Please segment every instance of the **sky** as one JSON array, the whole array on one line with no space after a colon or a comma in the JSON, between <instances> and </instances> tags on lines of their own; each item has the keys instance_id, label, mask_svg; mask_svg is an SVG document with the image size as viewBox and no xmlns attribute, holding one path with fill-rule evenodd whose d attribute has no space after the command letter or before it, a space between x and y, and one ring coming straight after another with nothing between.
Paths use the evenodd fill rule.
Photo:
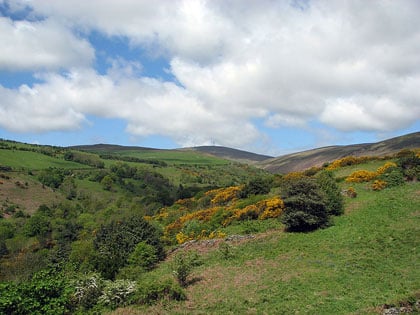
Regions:
<instances>
[{"instance_id":1,"label":"sky","mask_svg":"<svg viewBox=\"0 0 420 315\"><path fill-rule=\"evenodd\" d=\"M420 1L416 0L312 0L51 0L0 0L0 138L30 143L64 146L101 143L142 146L167 149L204 145L220 145L275 156L330 145L375 142L420 130Z\"/></svg>"}]
</instances>

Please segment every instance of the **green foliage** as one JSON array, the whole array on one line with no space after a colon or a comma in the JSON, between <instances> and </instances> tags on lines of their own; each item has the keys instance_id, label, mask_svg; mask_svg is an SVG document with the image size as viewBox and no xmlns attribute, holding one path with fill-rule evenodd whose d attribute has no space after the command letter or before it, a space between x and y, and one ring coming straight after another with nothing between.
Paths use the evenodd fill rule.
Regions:
<instances>
[{"instance_id":1,"label":"green foliage","mask_svg":"<svg viewBox=\"0 0 420 315\"><path fill-rule=\"evenodd\" d=\"M180 286L169 279L161 281L154 279L151 280L147 279L138 284L138 288L132 299L133 302L137 304L151 304L155 303L160 300L164 300L167 301L171 300L180 301L186 300L186 294Z\"/></svg>"},{"instance_id":2,"label":"green foliage","mask_svg":"<svg viewBox=\"0 0 420 315\"><path fill-rule=\"evenodd\" d=\"M27 221L24 228L25 235L29 237L36 236L42 247L46 247L47 246L51 236L52 229L50 221L50 218L45 215L41 213L37 213L30 217Z\"/></svg>"},{"instance_id":3,"label":"green foliage","mask_svg":"<svg viewBox=\"0 0 420 315\"><path fill-rule=\"evenodd\" d=\"M398 167L391 167L386 170L384 174L383 174L378 178L386 182L386 187L393 187L401 185L405 183L404 175L402 169Z\"/></svg>"},{"instance_id":4,"label":"green foliage","mask_svg":"<svg viewBox=\"0 0 420 315\"><path fill-rule=\"evenodd\" d=\"M219 251L221 257L225 260L233 258L235 255L233 246L231 245L226 242L221 242L218 247L218 251Z\"/></svg>"},{"instance_id":5,"label":"green foliage","mask_svg":"<svg viewBox=\"0 0 420 315\"><path fill-rule=\"evenodd\" d=\"M174 258L172 263L173 273L176 278L178 282L182 287L186 287L188 284L188 278L192 271L194 267L201 265L202 263L198 254L196 251L181 251L176 254Z\"/></svg>"},{"instance_id":6,"label":"green foliage","mask_svg":"<svg viewBox=\"0 0 420 315\"><path fill-rule=\"evenodd\" d=\"M29 314L40 315L49 314L53 315L69 313L71 309L71 301L72 289L67 279L62 274L56 274L52 271L41 271L34 275L30 281L18 283L0 283L0 314Z\"/></svg>"},{"instance_id":7,"label":"green foliage","mask_svg":"<svg viewBox=\"0 0 420 315\"><path fill-rule=\"evenodd\" d=\"M100 182L104 189L110 191L112 188L114 182L111 176L109 175L105 175L107 176L104 176Z\"/></svg>"},{"instance_id":8,"label":"green foliage","mask_svg":"<svg viewBox=\"0 0 420 315\"><path fill-rule=\"evenodd\" d=\"M130 301L130 297L133 295L137 288L137 284L135 281L120 279L121 280L109 281L104 281L104 286L102 290L102 294L99 296L98 301L99 304L114 309L121 306L129 305Z\"/></svg>"},{"instance_id":9,"label":"green foliage","mask_svg":"<svg viewBox=\"0 0 420 315\"><path fill-rule=\"evenodd\" d=\"M66 198L70 200L74 199L77 195L77 187L75 181L73 177L68 176L67 175L60 186L60 188L63 192L64 193Z\"/></svg>"},{"instance_id":10,"label":"green foliage","mask_svg":"<svg viewBox=\"0 0 420 315\"><path fill-rule=\"evenodd\" d=\"M73 151L67 150L64 155L64 159L67 161L73 161L78 163L83 164L97 168L104 168L105 164L104 163L100 158L100 157L95 154L93 154L77 151Z\"/></svg>"},{"instance_id":11,"label":"green foliage","mask_svg":"<svg viewBox=\"0 0 420 315\"><path fill-rule=\"evenodd\" d=\"M329 171L322 171L317 177L317 182L320 188L325 194L325 204L328 215L342 215L344 212L344 202L340 187L338 186L334 176L333 172Z\"/></svg>"},{"instance_id":12,"label":"green foliage","mask_svg":"<svg viewBox=\"0 0 420 315\"><path fill-rule=\"evenodd\" d=\"M63 169L55 168L49 168L41 171L38 176L38 180L43 184L52 188L57 188L62 184L65 177L65 176L69 174L68 172Z\"/></svg>"},{"instance_id":13,"label":"green foliage","mask_svg":"<svg viewBox=\"0 0 420 315\"><path fill-rule=\"evenodd\" d=\"M4 240L0 238L0 259L4 256L8 255L9 253L9 251L6 244Z\"/></svg>"},{"instance_id":14,"label":"green foliage","mask_svg":"<svg viewBox=\"0 0 420 315\"><path fill-rule=\"evenodd\" d=\"M136 246L133 252L129 255L128 261L130 264L138 266L145 270L151 270L156 264L158 262L157 249L153 246L149 244L144 241L140 241Z\"/></svg>"},{"instance_id":15,"label":"green foliage","mask_svg":"<svg viewBox=\"0 0 420 315\"><path fill-rule=\"evenodd\" d=\"M99 275L94 273L94 274L85 275L78 279L74 284L75 289L73 294L73 298L78 306L86 310L90 309L96 305L100 296L102 295L102 291L105 284L103 279Z\"/></svg>"},{"instance_id":16,"label":"green foliage","mask_svg":"<svg viewBox=\"0 0 420 315\"><path fill-rule=\"evenodd\" d=\"M242 189L240 193L240 198L245 198L254 195L260 195L267 194L269 193L271 188L272 180L268 178L257 177L249 181Z\"/></svg>"},{"instance_id":17,"label":"green foliage","mask_svg":"<svg viewBox=\"0 0 420 315\"><path fill-rule=\"evenodd\" d=\"M101 226L94 239L94 247L96 251L96 268L106 279L113 279L117 273L119 269L126 265L130 255L135 249L138 243L143 241L152 246L156 249L156 255L160 260L165 256L163 246L160 240L161 233L153 226L138 215L126 218L119 221L113 221L108 224Z\"/></svg>"},{"instance_id":18,"label":"green foliage","mask_svg":"<svg viewBox=\"0 0 420 315\"><path fill-rule=\"evenodd\" d=\"M314 180L307 178L298 179L289 181L289 185L284 199L285 209L282 216L282 221L285 225L288 231L292 231L301 232L314 230L326 226L329 221L326 204L323 193L321 192L318 184Z\"/></svg>"},{"instance_id":19,"label":"green foliage","mask_svg":"<svg viewBox=\"0 0 420 315\"><path fill-rule=\"evenodd\" d=\"M0 240L5 240L13 237L14 236L16 227L14 226L12 222L0 219Z\"/></svg>"},{"instance_id":20,"label":"green foliage","mask_svg":"<svg viewBox=\"0 0 420 315\"><path fill-rule=\"evenodd\" d=\"M415 180L420 178L420 157L415 154L415 152L408 150L404 150L398 153L397 156L398 158L397 162L398 166L402 169L403 173L407 178L409 180Z\"/></svg>"}]
</instances>

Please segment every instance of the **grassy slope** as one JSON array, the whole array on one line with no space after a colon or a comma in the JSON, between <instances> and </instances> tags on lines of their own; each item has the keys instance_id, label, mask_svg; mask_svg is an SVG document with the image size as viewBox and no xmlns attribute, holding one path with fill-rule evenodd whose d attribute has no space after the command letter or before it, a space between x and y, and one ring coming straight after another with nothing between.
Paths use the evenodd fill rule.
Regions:
<instances>
[{"instance_id":1,"label":"grassy slope","mask_svg":"<svg viewBox=\"0 0 420 315\"><path fill-rule=\"evenodd\" d=\"M89 168L88 166L70 161L65 161L64 159L60 159L48 156L40 153L28 151L18 151L12 150L0 149L0 165L10 166L14 168L22 168L35 170L44 169L51 167L63 168L68 169L74 169Z\"/></svg>"},{"instance_id":2,"label":"grassy slope","mask_svg":"<svg viewBox=\"0 0 420 315\"><path fill-rule=\"evenodd\" d=\"M280 227L265 236L238 246L235 250L235 257L225 261L215 249L204 257L205 264L197 269L195 273L196 280L187 290L188 302L163 304L140 310L130 310L134 314L138 313L221 314L360 314L373 313L376 307L385 303L391 303L406 299L419 291L420 287L420 221L420 182L377 192L367 191L364 184L355 185L359 195L356 199L347 199L346 215L335 219L335 226L327 229L305 234L284 233ZM167 261L154 272L157 277L168 277L171 273L170 265Z\"/></svg>"}]
</instances>

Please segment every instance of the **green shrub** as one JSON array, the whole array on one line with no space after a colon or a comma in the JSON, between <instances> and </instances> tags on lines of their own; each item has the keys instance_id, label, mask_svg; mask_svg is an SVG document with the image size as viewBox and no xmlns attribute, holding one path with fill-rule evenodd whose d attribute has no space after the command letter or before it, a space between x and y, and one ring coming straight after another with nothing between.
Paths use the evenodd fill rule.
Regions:
<instances>
[{"instance_id":1,"label":"green shrub","mask_svg":"<svg viewBox=\"0 0 420 315\"><path fill-rule=\"evenodd\" d=\"M108 307L112 308L116 308L120 306L125 306L130 304L130 297L133 295L137 288L137 283L134 281L122 279L120 280L110 281L106 281L101 294L98 299L98 304Z\"/></svg>"},{"instance_id":2,"label":"green shrub","mask_svg":"<svg viewBox=\"0 0 420 315\"><path fill-rule=\"evenodd\" d=\"M386 182L386 186L389 187L393 187L401 185L405 183L404 176L402 169L398 167L391 167L386 170L386 172L379 177L382 180Z\"/></svg>"},{"instance_id":3,"label":"green shrub","mask_svg":"<svg viewBox=\"0 0 420 315\"><path fill-rule=\"evenodd\" d=\"M322 171L317 177L317 183L319 184L320 188L325 194L325 202L327 213L330 215L342 215L344 212L344 202L343 197L341 193L340 187L338 186L334 176L331 171Z\"/></svg>"},{"instance_id":4,"label":"green shrub","mask_svg":"<svg viewBox=\"0 0 420 315\"><path fill-rule=\"evenodd\" d=\"M232 258L235 256L234 253L234 249L232 245L231 245L226 242L222 242L219 244L218 251L221 257L225 260L227 260Z\"/></svg>"},{"instance_id":5,"label":"green shrub","mask_svg":"<svg viewBox=\"0 0 420 315\"><path fill-rule=\"evenodd\" d=\"M157 252L156 248L149 244L141 240L136 246L134 250L130 255L128 261L130 264L138 266L145 270L151 270L155 266L158 261Z\"/></svg>"},{"instance_id":6,"label":"green shrub","mask_svg":"<svg viewBox=\"0 0 420 315\"><path fill-rule=\"evenodd\" d=\"M141 216L136 215L117 221L113 221L110 223L102 226L96 234L94 241L94 248L96 252L95 263L96 268L102 275L105 279L114 279L118 271L128 263L128 259L130 255L135 249L138 243L143 241L152 246L156 249L156 255L158 259L163 259L165 255L162 243L160 239L161 233Z\"/></svg>"},{"instance_id":7,"label":"green shrub","mask_svg":"<svg viewBox=\"0 0 420 315\"><path fill-rule=\"evenodd\" d=\"M102 278L97 274L91 274L83 277L76 281L75 286L75 291L73 295L74 301L75 299L76 304L84 309L89 309L93 307L97 304L99 298L102 294L102 290L104 286L104 282Z\"/></svg>"},{"instance_id":8,"label":"green shrub","mask_svg":"<svg viewBox=\"0 0 420 315\"><path fill-rule=\"evenodd\" d=\"M27 314L42 315L49 314L53 315L70 313L72 308L71 303L72 289L67 279L62 274L56 274L52 271L42 271L35 274L30 281L18 283L0 283L0 314Z\"/></svg>"},{"instance_id":9,"label":"green shrub","mask_svg":"<svg viewBox=\"0 0 420 315\"><path fill-rule=\"evenodd\" d=\"M266 194L270 192L272 182L271 179L258 177L251 180L241 189L240 196L241 198L245 198L249 196L256 195Z\"/></svg>"},{"instance_id":10,"label":"green shrub","mask_svg":"<svg viewBox=\"0 0 420 315\"><path fill-rule=\"evenodd\" d=\"M145 280L139 284L136 292L132 298L133 303L140 304L152 304L160 300L172 300L181 301L186 299L185 293L181 287L176 283L168 279L163 281Z\"/></svg>"},{"instance_id":11,"label":"green shrub","mask_svg":"<svg viewBox=\"0 0 420 315\"><path fill-rule=\"evenodd\" d=\"M192 271L194 267L198 266L202 263L197 252L195 251L181 251L175 255L172 266L173 268L173 272L178 282L182 287L186 287L188 284L188 278Z\"/></svg>"},{"instance_id":12,"label":"green shrub","mask_svg":"<svg viewBox=\"0 0 420 315\"><path fill-rule=\"evenodd\" d=\"M288 231L296 231L301 232L314 230L328 225L329 219L324 195L316 181L308 178L302 178L288 181L288 185L285 191L286 195L284 199L285 209L281 218Z\"/></svg>"}]
</instances>

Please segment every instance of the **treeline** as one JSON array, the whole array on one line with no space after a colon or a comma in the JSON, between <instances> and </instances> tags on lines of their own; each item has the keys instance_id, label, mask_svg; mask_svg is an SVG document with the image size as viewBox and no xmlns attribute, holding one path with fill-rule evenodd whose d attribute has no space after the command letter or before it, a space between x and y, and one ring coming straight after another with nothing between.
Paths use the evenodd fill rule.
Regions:
<instances>
[{"instance_id":1,"label":"treeline","mask_svg":"<svg viewBox=\"0 0 420 315\"><path fill-rule=\"evenodd\" d=\"M64 154L64 159L68 161L71 161L90 166L97 168L104 168L105 166L104 162L101 160L99 156L95 154L91 154L77 151L66 151Z\"/></svg>"},{"instance_id":2,"label":"treeline","mask_svg":"<svg viewBox=\"0 0 420 315\"><path fill-rule=\"evenodd\" d=\"M41 154L53 157L56 156L61 153L63 149L59 147L31 144L23 144L13 141L0 139L0 149L11 150L24 151L41 153Z\"/></svg>"},{"instance_id":3,"label":"treeline","mask_svg":"<svg viewBox=\"0 0 420 315\"><path fill-rule=\"evenodd\" d=\"M140 163L149 164L162 167L166 167L168 165L166 162L158 160L148 159L143 159L135 157L118 155L108 154L100 154L99 157L103 159L112 160L117 160L121 161L130 162Z\"/></svg>"}]
</instances>

